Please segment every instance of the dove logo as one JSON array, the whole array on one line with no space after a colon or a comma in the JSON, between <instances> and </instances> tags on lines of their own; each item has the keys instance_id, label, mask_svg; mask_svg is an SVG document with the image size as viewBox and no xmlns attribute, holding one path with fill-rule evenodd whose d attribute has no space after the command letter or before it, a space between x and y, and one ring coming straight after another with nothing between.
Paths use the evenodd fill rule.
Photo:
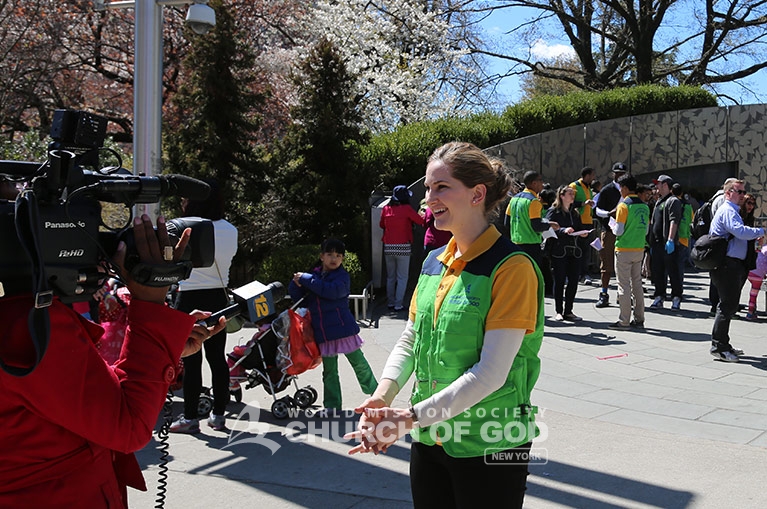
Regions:
<instances>
[{"instance_id":1,"label":"dove logo","mask_svg":"<svg viewBox=\"0 0 767 509\"><path fill-rule=\"evenodd\" d=\"M257 401L253 403L248 403L238 415L234 425L231 430L226 445L221 448L226 449L238 445L251 443L261 445L269 449L272 455L281 447L276 441L266 437L270 429L269 423L259 422L259 417L261 409L260 405ZM244 422L248 424L244 430L239 430L236 423Z\"/></svg>"}]
</instances>

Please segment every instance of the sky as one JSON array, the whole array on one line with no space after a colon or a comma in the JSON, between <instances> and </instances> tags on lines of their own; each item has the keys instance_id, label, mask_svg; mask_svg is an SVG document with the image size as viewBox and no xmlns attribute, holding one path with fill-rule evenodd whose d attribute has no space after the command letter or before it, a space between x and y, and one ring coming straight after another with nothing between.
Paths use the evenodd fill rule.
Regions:
<instances>
[{"instance_id":1,"label":"sky","mask_svg":"<svg viewBox=\"0 0 767 509\"><path fill-rule=\"evenodd\" d=\"M536 11L526 8L509 8L496 11L483 21L482 26L490 37L503 37L504 41L515 40L515 36L504 36L505 32L525 21L532 18ZM731 84L717 85L720 91L734 98L741 104L751 104L767 102L767 70L763 70L746 79L747 85L756 93L749 93L739 86ZM541 31L541 37L532 45L532 55L542 59L551 58L568 53L574 53L560 27L554 26L550 29ZM521 100L521 94L518 77L509 77L503 79L497 91L499 95L499 103L513 103ZM490 59L490 72L506 72L510 62L499 59ZM519 54L525 54L527 48L523 45L518 48ZM732 104L732 101L719 100L724 105ZM673 23L675 18L670 18ZM682 16L686 13L681 11Z\"/></svg>"}]
</instances>

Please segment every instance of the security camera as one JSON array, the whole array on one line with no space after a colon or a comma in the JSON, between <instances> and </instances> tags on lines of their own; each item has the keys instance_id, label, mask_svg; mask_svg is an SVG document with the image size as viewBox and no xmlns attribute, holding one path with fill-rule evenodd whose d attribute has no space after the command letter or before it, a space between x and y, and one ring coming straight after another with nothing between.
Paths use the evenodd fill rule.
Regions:
<instances>
[{"instance_id":1,"label":"security camera","mask_svg":"<svg viewBox=\"0 0 767 509\"><path fill-rule=\"evenodd\" d=\"M196 3L189 6L186 17L186 24L196 33L202 35L210 31L216 25L215 12L212 8L204 4Z\"/></svg>"}]
</instances>

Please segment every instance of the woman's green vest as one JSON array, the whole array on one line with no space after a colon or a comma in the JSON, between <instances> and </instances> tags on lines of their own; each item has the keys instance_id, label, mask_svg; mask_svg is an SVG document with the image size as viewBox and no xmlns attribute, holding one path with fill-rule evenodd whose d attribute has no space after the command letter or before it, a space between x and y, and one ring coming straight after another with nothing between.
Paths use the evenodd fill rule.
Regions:
<instances>
[{"instance_id":1,"label":"woman's green vest","mask_svg":"<svg viewBox=\"0 0 767 509\"><path fill-rule=\"evenodd\" d=\"M503 262L511 256L527 256L512 245L509 240L501 237L485 252L468 262L444 300L434 323L435 297L446 267L436 258L445 248L431 252L425 262L418 282L417 297L417 312L414 325L416 334L414 348L416 378L411 399L412 405L422 401L445 388L479 361L485 332L484 326L491 303L492 282L496 272ZM503 386L466 411L430 427L413 429L411 433L415 440L428 445L434 445L438 439L448 454L454 457L477 457L491 452L512 448L531 441L538 433L534 418L535 409L530 402L530 394L540 374L540 361L538 354L542 343L544 318L543 294L544 288L542 277L537 265L533 263L538 282L537 302L538 308L535 331L526 335Z\"/></svg>"}]
</instances>

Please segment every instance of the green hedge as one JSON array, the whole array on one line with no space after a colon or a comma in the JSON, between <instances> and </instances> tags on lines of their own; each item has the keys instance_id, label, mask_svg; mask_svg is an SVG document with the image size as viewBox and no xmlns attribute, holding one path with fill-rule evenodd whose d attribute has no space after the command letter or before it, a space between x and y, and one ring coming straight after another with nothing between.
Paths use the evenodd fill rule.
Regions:
<instances>
[{"instance_id":1,"label":"green hedge","mask_svg":"<svg viewBox=\"0 0 767 509\"><path fill-rule=\"evenodd\" d=\"M701 88L688 86L670 87L648 85L624 89L616 89L603 92L576 92L562 96L546 96L512 105L500 114L489 112L462 117L454 117L416 123L403 126L392 132L374 136L367 145L361 147L362 164L370 171L374 171L380 175L380 181L388 188L404 182L413 182L423 175L426 160L434 149L447 142L457 140L471 142L483 149L519 138L551 130L597 121L658 112L717 106L716 97Z\"/></svg>"},{"instance_id":2,"label":"green hedge","mask_svg":"<svg viewBox=\"0 0 767 509\"><path fill-rule=\"evenodd\" d=\"M255 279L265 284L275 281L279 281L287 287L295 272L307 272L318 262L320 251L320 245L295 245L276 248L265 258ZM349 272L351 279L351 294L361 293L370 278L364 271L356 253L347 251L344 258L343 266Z\"/></svg>"}]
</instances>

